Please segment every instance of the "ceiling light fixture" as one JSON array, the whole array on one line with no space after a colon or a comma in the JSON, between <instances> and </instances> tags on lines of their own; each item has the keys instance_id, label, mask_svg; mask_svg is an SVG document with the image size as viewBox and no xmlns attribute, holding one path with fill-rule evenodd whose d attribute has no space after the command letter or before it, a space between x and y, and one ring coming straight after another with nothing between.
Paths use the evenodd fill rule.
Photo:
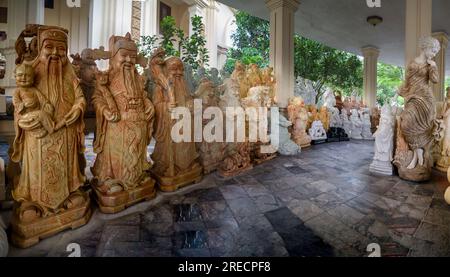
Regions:
<instances>
[{"instance_id":1,"label":"ceiling light fixture","mask_svg":"<svg viewBox=\"0 0 450 277\"><path fill-rule=\"evenodd\" d=\"M370 16L367 18L367 22L375 27L381 23L383 22L383 18L379 16Z\"/></svg>"}]
</instances>

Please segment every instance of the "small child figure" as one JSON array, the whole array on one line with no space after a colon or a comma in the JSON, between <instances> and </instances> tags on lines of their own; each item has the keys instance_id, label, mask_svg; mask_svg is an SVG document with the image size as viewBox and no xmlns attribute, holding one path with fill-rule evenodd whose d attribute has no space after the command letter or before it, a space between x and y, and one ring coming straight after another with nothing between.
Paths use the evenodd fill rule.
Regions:
<instances>
[{"instance_id":1,"label":"small child figure","mask_svg":"<svg viewBox=\"0 0 450 277\"><path fill-rule=\"evenodd\" d=\"M21 121L30 123L36 118L41 122L43 129L31 132L35 137L40 138L45 137L48 133L52 133L61 127L56 126L52 119L54 109L53 107L40 92L39 90L34 87L34 68L29 64L24 63L17 66L14 72L17 86L18 86L13 96L13 104Z\"/></svg>"}]
</instances>

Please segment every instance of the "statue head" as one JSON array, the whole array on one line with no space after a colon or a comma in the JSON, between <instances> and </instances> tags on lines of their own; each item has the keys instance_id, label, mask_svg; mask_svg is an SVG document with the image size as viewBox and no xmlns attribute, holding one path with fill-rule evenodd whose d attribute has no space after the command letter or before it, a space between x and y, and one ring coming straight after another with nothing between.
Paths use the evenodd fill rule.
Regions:
<instances>
[{"instance_id":1,"label":"statue head","mask_svg":"<svg viewBox=\"0 0 450 277\"><path fill-rule=\"evenodd\" d=\"M34 82L34 69L32 65L30 64L22 63L15 68L14 73L16 84L20 87L29 87L33 86Z\"/></svg>"},{"instance_id":2,"label":"statue head","mask_svg":"<svg viewBox=\"0 0 450 277\"><path fill-rule=\"evenodd\" d=\"M425 56L427 60L430 60L434 58L439 52L441 48L440 44L438 40L432 37L424 37L426 38L421 38L419 42L419 46L422 52Z\"/></svg>"},{"instance_id":3,"label":"statue head","mask_svg":"<svg viewBox=\"0 0 450 277\"><path fill-rule=\"evenodd\" d=\"M68 63L67 49L68 45L68 31L64 29L57 27L41 27L38 31L38 47L39 53L38 60L44 64L48 65L51 64L60 64L63 66Z\"/></svg>"},{"instance_id":4,"label":"statue head","mask_svg":"<svg viewBox=\"0 0 450 277\"><path fill-rule=\"evenodd\" d=\"M122 69L134 69L137 62L138 51L136 44L132 39L130 33L126 33L125 37L117 36L112 36L109 41L109 47L111 54L110 65L111 69L115 70Z\"/></svg>"},{"instance_id":5,"label":"statue head","mask_svg":"<svg viewBox=\"0 0 450 277\"><path fill-rule=\"evenodd\" d=\"M289 105L300 106L304 106L304 101L302 97L301 96L297 96L295 97L291 97L289 100Z\"/></svg>"},{"instance_id":6,"label":"statue head","mask_svg":"<svg viewBox=\"0 0 450 277\"><path fill-rule=\"evenodd\" d=\"M167 70L169 77L178 78L183 78L184 76L184 67L183 63L180 58L176 57L169 57L165 62Z\"/></svg>"}]
</instances>

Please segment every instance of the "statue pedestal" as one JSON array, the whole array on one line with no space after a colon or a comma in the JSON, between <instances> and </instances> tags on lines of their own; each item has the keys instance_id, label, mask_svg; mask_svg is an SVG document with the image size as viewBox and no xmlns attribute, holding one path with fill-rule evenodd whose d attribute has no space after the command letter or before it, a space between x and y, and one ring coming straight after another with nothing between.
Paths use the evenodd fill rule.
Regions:
<instances>
[{"instance_id":1,"label":"statue pedestal","mask_svg":"<svg viewBox=\"0 0 450 277\"><path fill-rule=\"evenodd\" d=\"M193 169L183 174L179 174L173 177L159 176L157 174L153 174L153 177L156 179L159 189L164 192L173 192L185 186L196 183L200 182L202 178L202 174L203 170L200 165L196 164Z\"/></svg>"},{"instance_id":2,"label":"statue pedestal","mask_svg":"<svg viewBox=\"0 0 450 277\"><path fill-rule=\"evenodd\" d=\"M446 202L446 203L450 205L450 188L449 186L446 190L445 195L444 193L444 198Z\"/></svg>"},{"instance_id":3,"label":"statue pedestal","mask_svg":"<svg viewBox=\"0 0 450 277\"><path fill-rule=\"evenodd\" d=\"M393 167L391 162L384 161L374 160L370 166L369 171L376 174L391 176L393 175Z\"/></svg>"},{"instance_id":4,"label":"statue pedestal","mask_svg":"<svg viewBox=\"0 0 450 277\"><path fill-rule=\"evenodd\" d=\"M134 188L127 191L123 191L109 195L103 193L97 189L94 189L96 194L96 199L100 209L101 213L112 214L117 213L133 205L142 201L154 199L156 196L155 181L149 177L143 184L138 187Z\"/></svg>"},{"instance_id":5,"label":"statue pedestal","mask_svg":"<svg viewBox=\"0 0 450 277\"><path fill-rule=\"evenodd\" d=\"M83 195L86 201L83 205L43 218L39 218L36 220L29 222L21 222L17 213L14 213L11 224L13 232L11 238L13 244L21 248L28 248L38 243L42 239L44 239L70 228L75 229L84 225L88 222L92 214L89 193L85 192Z\"/></svg>"}]
</instances>

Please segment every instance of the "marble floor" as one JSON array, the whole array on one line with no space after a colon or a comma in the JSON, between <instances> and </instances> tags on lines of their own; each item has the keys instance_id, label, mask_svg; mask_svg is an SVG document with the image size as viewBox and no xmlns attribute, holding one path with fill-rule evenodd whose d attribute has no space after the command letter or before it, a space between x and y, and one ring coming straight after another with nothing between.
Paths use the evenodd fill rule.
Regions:
<instances>
[{"instance_id":1,"label":"marble floor","mask_svg":"<svg viewBox=\"0 0 450 277\"><path fill-rule=\"evenodd\" d=\"M74 242L81 245L81 256L172 256L193 257L224 256L368 256L367 246L372 243L380 244L382 256L450 256L450 208L443 199L443 194L448 184L444 175L436 172L430 182L419 184L407 182L395 177L382 177L371 175L368 170L373 154L373 142L361 141L352 141L314 146L293 157L279 157L235 178L223 179L215 174L207 176L201 183L171 194L161 194L153 201L139 204L117 215L103 215L96 210L90 223L79 229L67 231L42 241L39 245L23 250L12 247L9 256L68 256L67 245Z\"/></svg>"}]
</instances>

